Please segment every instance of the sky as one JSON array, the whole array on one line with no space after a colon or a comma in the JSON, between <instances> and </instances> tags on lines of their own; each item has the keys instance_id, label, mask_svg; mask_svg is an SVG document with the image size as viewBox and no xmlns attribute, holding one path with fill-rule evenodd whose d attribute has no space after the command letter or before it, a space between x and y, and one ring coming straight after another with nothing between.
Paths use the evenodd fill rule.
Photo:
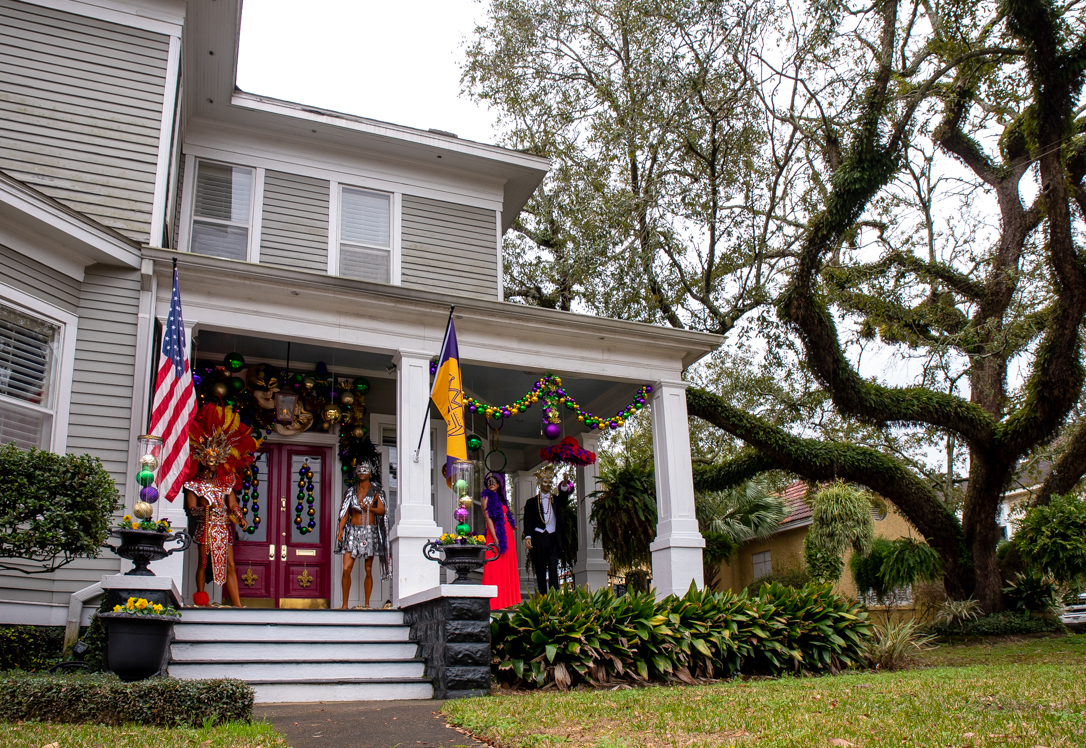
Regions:
<instances>
[{"instance_id":1,"label":"sky","mask_svg":"<svg viewBox=\"0 0 1086 748\"><path fill-rule=\"evenodd\" d=\"M487 4L473 0L401 0L395 3L366 0L311 0L305 3L287 0L249 0L244 3L237 77L239 87L248 92L425 130L433 128L453 132L462 138L492 144L496 139L493 114L459 95L462 54L477 23L484 21Z\"/></svg>"}]
</instances>

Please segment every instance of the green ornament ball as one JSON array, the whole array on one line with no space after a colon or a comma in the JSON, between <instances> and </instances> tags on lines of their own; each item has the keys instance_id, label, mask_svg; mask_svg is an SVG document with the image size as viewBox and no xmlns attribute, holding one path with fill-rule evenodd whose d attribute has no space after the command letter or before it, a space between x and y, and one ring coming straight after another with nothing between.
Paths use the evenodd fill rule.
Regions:
<instances>
[{"instance_id":1,"label":"green ornament ball","mask_svg":"<svg viewBox=\"0 0 1086 748\"><path fill-rule=\"evenodd\" d=\"M151 485L154 481L154 473L150 470L145 469L138 472L136 478L138 483L144 487Z\"/></svg>"},{"instance_id":2,"label":"green ornament ball","mask_svg":"<svg viewBox=\"0 0 1086 748\"><path fill-rule=\"evenodd\" d=\"M223 362L225 367L229 372L234 373L241 371L245 366L245 361L241 354L234 352L225 356Z\"/></svg>"},{"instance_id":3,"label":"green ornament ball","mask_svg":"<svg viewBox=\"0 0 1086 748\"><path fill-rule=\"evenodd\" d=\"M227 381L227 386L231 393L235 394L239 394L245 390L246 384L244 380L239 377L229 377Z\"/></svg>"},{"instance_id":4,"label":"green ornament ball","mask_svg":"<svg viewBox=\"0 0 1086 748\"><path fill-rule=\"evenodd\" d=\"M471 530L471 526L467 523L461 523L456 526L456 532L458 536L470 535Z\"/></svg>"},{"instance_id":5,"label":"green ornament ball","mask_svg":"<svg viewBox=\"0 0 1086 748\"><path fill-rule=\"evenodd\" d=\"M456 481L455 486L454 486L458 496L461 496L467 493L468 489L468 482L464 479L460 479Z\"/></svg>"},{"instance_id":6,"label":"green ornament ball","mask_svg":"<svg viewBox=\"0 0 1086 748\"><path fill-rule=\"evenodd\" d=\"M476 435L473 435L468 438L467 443L468 450L472 452L477 452L482 448L483 444L483 440Z\"/></svg>"},{"instance_id":7,"label":"green ornament ball","mask_svg":"<svg viewBox=\"0 0 1086 748\"><path fill-rule=\"evenodd\" d=\"M355 392L360 395L366 395L369 391L371 386L368 380L364 377L358 377L353 381L352 386Z\"/></svg>"}]
</instances>

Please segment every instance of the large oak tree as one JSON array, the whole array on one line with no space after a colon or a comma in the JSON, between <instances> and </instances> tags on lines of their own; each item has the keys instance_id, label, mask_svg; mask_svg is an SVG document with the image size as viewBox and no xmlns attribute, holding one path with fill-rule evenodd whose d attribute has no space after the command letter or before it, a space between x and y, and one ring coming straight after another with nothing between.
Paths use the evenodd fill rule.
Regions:
<instances>
[{"instance_id":1,"label":"large oak tree","mask_svg":"<svg viewBox=\"0 0 1086 748\"><path fill-rule=\"evenodd\" d=\"M1086 306L1086 260L1081 247L1086 215L1086 124L1081 103L1086 44L1081 0L815 2L800 10L691 0L497 0L469 58L468 86L512 118L509 143L553 155L562 179L549 185L550 205L536 205L526 222L586 254L595 269L589 278L565 285L566 303L617 315L733 334L744 314L768 351L795 345L795 362L814 384L809 393L841 428L831 433L711 386L688 390L689 411L746 445L734 458L696 472L700 489L719 489L768 470L786 470L813 480L843 479L867 486L893 502L941 555L953 597L975 596L988 611L1000 608L1002 583L995 555L999 501L1022 463L1058 442L1050 475L1033 501L1072 489L1086 471L1086 423L1072 417L1083 394L1082 324ZM919 456L894 448L896 435L913 433L946 440L948 481L938 479ZM562 287L563 272L540 239L525 230L520 250L553 289ZM707 153L743 153L737 170L696 171ZM960 503L952 502L955 447L965 447L969 467ZM652 29L637 55L624 54L622 31ZM745 18L720 45L699 45L726 19ZM631 111L627 99L596 94L637 90L656 97ZM631 178L647 163L660 171L631 193ZM704 116L699 99L739 102ZM579 163L597 186L577 193ZM598 278L622 278L622 292L592 284ZM875 371L860 356L876 349L883 364ZM613 128L589 127L602 113ZM635 87L638 71L657 71ZM518 44L497 44L515 31Z\"/></svg>"}]
</instances>

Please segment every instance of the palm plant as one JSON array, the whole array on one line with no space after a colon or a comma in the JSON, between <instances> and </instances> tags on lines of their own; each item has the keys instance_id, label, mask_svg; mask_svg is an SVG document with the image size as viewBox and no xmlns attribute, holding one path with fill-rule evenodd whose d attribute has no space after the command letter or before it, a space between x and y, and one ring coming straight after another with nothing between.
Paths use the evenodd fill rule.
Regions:
<instances>
[{"instance_id":1,"label":"palm plant","mask_svg":"<svg viewBox=\"0 0 1086 748\"><path fill-rule=\"evenodd\" d=\"M770 492L764 483L757 481L750 481L725 491L703 493L696 496L696 514L700 530L707 541L703 556L703 574L706 587L715 588L718 580L720 563L733 559L743 542L768 536L773 533L788 514L788 509L783 500Z\"/></svg>"}]
</instances>

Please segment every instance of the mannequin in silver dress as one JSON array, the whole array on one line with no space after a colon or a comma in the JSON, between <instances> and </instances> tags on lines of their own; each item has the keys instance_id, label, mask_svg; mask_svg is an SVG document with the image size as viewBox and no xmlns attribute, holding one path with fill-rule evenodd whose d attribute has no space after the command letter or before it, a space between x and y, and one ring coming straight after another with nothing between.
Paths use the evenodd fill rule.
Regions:
<instances>
[{"instance_id":1,"label":"mannequin in silver dress","mask_svg":"<svg viewBox=\"0 0 1086 748\"><path fill-rule=\"evenodd\" d=\"M355 468L356 484L347 488L341 508L337 536L336 553L343 555L342 589L343 595L341 609L347 609L352 582L351 575L355 558L363 557L366 575L364 583L365 607L369 609L373 583L373 560L375 556L381 557L383 578L391 579L391 569L386 517L386 506L384 496L378 485L371 483L373 465L366 460Z\"/></svg>"}]
</instances>

